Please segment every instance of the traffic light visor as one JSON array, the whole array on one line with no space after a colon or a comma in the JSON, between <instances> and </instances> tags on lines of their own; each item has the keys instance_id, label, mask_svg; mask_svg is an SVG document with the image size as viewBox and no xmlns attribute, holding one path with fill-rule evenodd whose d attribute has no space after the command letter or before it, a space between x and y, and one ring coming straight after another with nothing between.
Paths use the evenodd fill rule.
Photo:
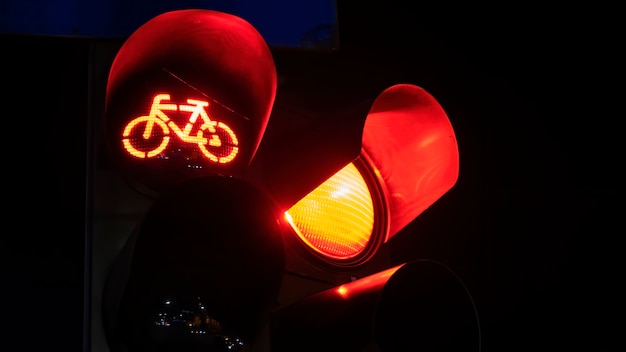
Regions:
<instances>
[{"instance_id":1,"label":"traffic light visor","mask_svg":"<svg viewBox=\"0 0 626 352\"><path fill-rule=\"evenodd\" d=\"M362 147L368 155L372 168L378 172L387 197L389 209L389 231L386 242L446 193L457 182L459 170L459 154L455 132L447 115L437 100L423 88L410 84L398 84L385 89L373 103L366 120L363 131Z\"/></svg>"}]
</instances>

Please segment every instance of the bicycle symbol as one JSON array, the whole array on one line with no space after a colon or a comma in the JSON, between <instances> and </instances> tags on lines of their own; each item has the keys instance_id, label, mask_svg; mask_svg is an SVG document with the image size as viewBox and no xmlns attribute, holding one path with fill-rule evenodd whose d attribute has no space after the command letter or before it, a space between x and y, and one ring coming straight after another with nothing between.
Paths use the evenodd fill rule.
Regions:
<instances>
[{"instance_id":1,"label":"bicycle symbol","mask_svg":"<svg viewBox=\"0 0 626 352\"><path fill-rule=\"evenodd\" d=\"M197 144L203 155L212 162L223 164L231 162L236 156L239 150L237 137L230 127L223 122L211 120L205 108L209 106L209 102L187 98L187 104L165 103L170 100L170 94L157 94L153 99L149 115L137 117L129 122L124 129L122 142L127 152L138 158L151 158L157 156L163 152L170 142L170 130L184 142L188 143ZM177 111L190 113L188 121L182 130L164 111ZM192 135L192 129L200 116L202 122L195 135ZM163 138L151 144L146 143L152 138ZM155 131L155 126L161 129L162 134ZM146 148L146 144L152 146ZM139 129L143 127L143 132Z\"/></svg>"}]
</instances>

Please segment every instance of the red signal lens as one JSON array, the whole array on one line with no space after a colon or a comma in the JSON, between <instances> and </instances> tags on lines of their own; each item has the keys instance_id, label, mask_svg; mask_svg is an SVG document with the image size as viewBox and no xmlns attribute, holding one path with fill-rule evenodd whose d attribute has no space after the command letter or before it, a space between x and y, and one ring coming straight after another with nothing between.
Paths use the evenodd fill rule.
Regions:
<instances>
[{"instance_id":1,"label":"red signal lens","mask_svg":"<svg viewBox=\"0 0 626 352\"><path fill-rule=\"evenodd\" d=\"M172 138L176 138L177 144L170 146L174 153L181 154L187 160L199 159L195 163L200 166L207 164L227 164L233 161L237 155L239 142L236 134L226 122L218 120L207 112L209 101L191 99L187 99L187 104L178 104L171 102L170 94L155 94L148 115L137 117L129 121L125 126L122 133L122 143L127 153L135 158L144 159L159 157L169 158L166 150Z\"/></svg>"},{"instance_id":2,"label":"red signal lens","mask_svg":"<svg viewBox=\"0 0 626 352\"><path fill-rule=\"evenodd\" d=\"M118 157L118 162L133 185L145 192L151 194L159 193L177 183L188 179L217 174L229 174L246 165L252 137L249 130L249 119L226 107L205 94L194 93L182 87L167 89L162 88L146 92L133 103L131 108L110 113L108 117L109 129L109 143Z\"/></svg>"},{"instance_id":3,"label":"red signal lens","mask_svg":"<svg viewBox=\"0 0 626 352\"><path fill-rule=\"evenodd\" d=\"M350 163L312 191L286 211L285 215L287 220L305 247L321 258L337 263L362 259L377 248L384 234L380 231L381 209L381 198L377 195L371 181L356 163Z\"/></svg>"}]
</instances>

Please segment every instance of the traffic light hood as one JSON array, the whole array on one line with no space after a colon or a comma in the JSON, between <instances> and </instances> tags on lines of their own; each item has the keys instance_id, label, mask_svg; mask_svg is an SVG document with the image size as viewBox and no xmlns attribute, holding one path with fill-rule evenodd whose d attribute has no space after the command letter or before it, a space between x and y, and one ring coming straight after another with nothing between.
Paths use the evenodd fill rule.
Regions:
<instances>
[{"instance_id":1,"label":"traffic light hood","mask_svg":"<svg viewBox=\"0 0 626 352\"><path fill-rule=\"evenodd\" d=\"M276 74L274 62L268 46L263 38L253 26L243 19L237 16L218 11L189 9L163 13L153 18L137 29L126 41L119 51L112 65L108 82L107 93L112 94L122 85L140 72L155 70L166 70L188 85L213 98L262 126L267 123L276 90ZM264 131L260 128L259 135Z\"/></svg>"},{"instance_id":2,"label":"traffic light hood","mask_svg":"<svg viewBox=\"0 0 626 352\"><path fill-rule=\"evenodd\" d=\"M374 102L369 112L364 126L362 143L363 151L368 157L382 180L389 208L389 239L418 216L451 188L457 182L459 169L459 157L456 137L452 126L444 110L432 95L422 88L411 84L397 84L383 91Z\"/></svg>"}]
</instances>

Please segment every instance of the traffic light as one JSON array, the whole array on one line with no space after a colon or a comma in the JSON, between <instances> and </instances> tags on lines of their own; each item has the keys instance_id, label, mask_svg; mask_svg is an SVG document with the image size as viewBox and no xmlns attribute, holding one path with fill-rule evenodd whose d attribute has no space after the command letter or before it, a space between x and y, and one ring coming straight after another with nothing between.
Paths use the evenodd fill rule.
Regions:
<instances>
[{"instance_id":1,"label":"traffic light","mask_svg":"<svg viewBox=\"0 0 626 352\"><path fill-rule=\"evenodd\" d=\"M392 84L366 94L324 95L329 101L310 104L325 84L289 86L301 77L273 60L283 54L269 48L255 28L239 17L217 11L196 9L167 12L152 19L132 34L122 46L112 64L107 85L105 113L108 148L122 176L136 189L154 200L113 263L103 292L102 313L107 342L112 351L362 351L369 350L390 351L421 346L420 351L451 350L471 351L480 344L478 322L471 297L460 279L444 265L423 259L392 266L388 254L391 239L456 184L459 168L458 148L452 124L436 99L421 87L408 83ZM337 88L341 73L336 70L327 85ZM409 335L419 337L419 341L405 342Z\"/></svg>"},{"instance_id":2,"label":"traffic light","mask_svg":"<svg viewBox=\"0 0 626 352\"><path fill-rule=\"evenodd\" d=\"M258 147L267 124L275 97L277 78L275 66L269 47L255 28L239 17L219 11L191 9L167 12L153 18L140 27L122 44L111 65L106 88L105 121L107 147L118 173L137 191L154 199L152 204L123 247L108 274L102 298L103 329L111 351L240 350L253 342L262 328L279 289L284 265L281 230L274 219L271 206L257 190L241 180Z\"/></svg>"},{"instance_id":3,"label":"traffic light","mask_svg":"<svg viewBox=\"0 0 626 352\"><path fill-rule=\"evenodd\" d=\"M446 114L435 98L422 88L411 84L395 84L385 89L372 100L367 111L357 109L355 114L343 117L360 122L339 126L335 120L314 123L325 126L316 130L306 127L307 133L297 134L277 160L300 160L298 167L281 167L263 159L264 149L255 161L272 165L265 170L276 170L263 175L264 184L291 228L285 231L286 272L279 306L271 316L270 331L271 351L391 351L408 350L431 351L480 351L480 330L476 310L471 296L460 278L440 262L418 260L394 266L387 260L386 251L393 237L456 184L459 168L459 157L455 134ZM326 148L335 148L346 155L339 158L327 157ZM297 159L308 152L322 156Z\"/></svg>"}]
</instances>

